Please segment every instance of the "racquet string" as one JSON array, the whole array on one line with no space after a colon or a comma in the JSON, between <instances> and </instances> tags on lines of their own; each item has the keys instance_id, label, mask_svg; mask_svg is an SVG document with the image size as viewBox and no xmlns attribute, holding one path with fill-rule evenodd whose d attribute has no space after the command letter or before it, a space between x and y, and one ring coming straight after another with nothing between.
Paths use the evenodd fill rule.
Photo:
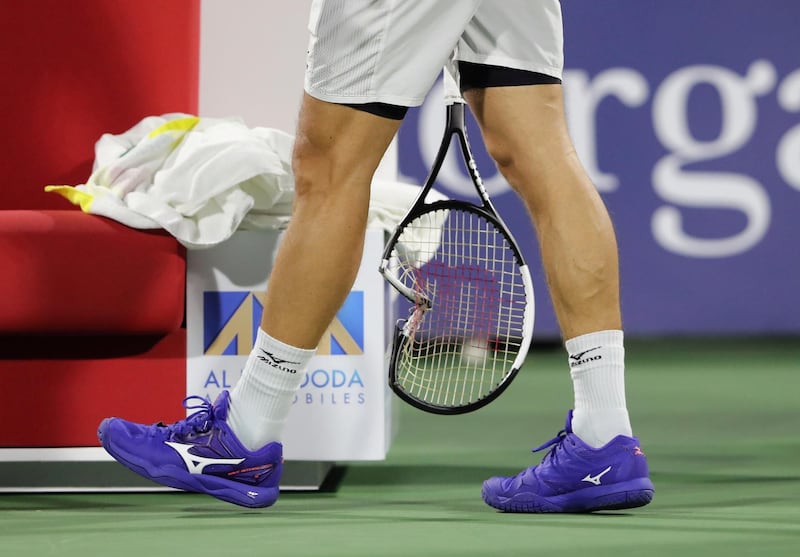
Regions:
<instances>
[{"instance_id":1,"label":"racquet string","mask_svg":"<svg viewBox=\"0 0 800 557\"><path fill-rule=\"evenodd\" d=\"M409 289L418 294L416 301L410 308L405 332L408 336L396 363L396 382L411 396L440 407L463 406L487 396L512 372L514 363L522 347L527 296L518 261L507 237L497 226L476 212L451 206L446 209L434 210L417 217L402 232L392 256L397 275Z\"/></svg>"}]
</instances>

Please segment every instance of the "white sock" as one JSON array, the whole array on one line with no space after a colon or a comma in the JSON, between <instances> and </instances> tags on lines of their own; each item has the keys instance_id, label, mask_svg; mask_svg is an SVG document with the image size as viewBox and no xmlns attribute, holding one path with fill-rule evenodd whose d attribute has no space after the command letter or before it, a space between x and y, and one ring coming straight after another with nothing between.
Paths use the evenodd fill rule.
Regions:
<instances>
[{"instance_id":1,"label":"white sock","mask_svg":"<svg viewBox=\"0 0 800 557\"><path fill-rule=\"evenodd\" d=\"M569 354L568 358L575 396L572 426L573 432L588 445L597 448L602 446L618 435L633 436L625 396L623 331L618 330L607 330L579 336L566 341L565 345Z\"/></svg>"},{"instance_id":2,"label":"white sock","mask_svg":"<svg viewBox=\"0 0 800 557\"><path fill-rule=\"evenodd\" d=\"M286 420L295 394L304 377L306 367L315 350L302 349L293 347L275 339L259 328L257 339L240 378L230 393L231 404L227 423L244 446L252 451L256 450L273 441L279 441Z\"/></svg>"}]
</instances>

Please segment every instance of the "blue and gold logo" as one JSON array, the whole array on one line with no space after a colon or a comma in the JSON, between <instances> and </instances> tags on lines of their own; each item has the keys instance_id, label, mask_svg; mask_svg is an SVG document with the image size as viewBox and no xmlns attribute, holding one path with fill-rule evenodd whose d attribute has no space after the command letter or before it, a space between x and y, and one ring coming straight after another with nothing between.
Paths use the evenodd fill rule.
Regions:
<instances>
[{"instance_id":1,"label":"blue and gold logo","mask_svg":"<svg viewBox=\"0 0 800 557\"><path fill-rule=\"evenodd\" d=\"M249 355L252 348L262 316L263 307L260 302L263 292L236 291L205 291L203 297L203 321L204 355ZM337 315L324 334L317 350L317 355L360 355L364 353L364 291L353 291L349 295Z\"/></svg>"}]
</instances>

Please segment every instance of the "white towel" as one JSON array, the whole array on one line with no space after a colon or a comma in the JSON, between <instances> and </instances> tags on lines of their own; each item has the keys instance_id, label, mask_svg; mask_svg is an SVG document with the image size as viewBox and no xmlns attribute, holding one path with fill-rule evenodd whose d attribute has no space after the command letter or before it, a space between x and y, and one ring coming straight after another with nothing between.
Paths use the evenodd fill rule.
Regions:
<instances>
[{"instance_id":1,"label":"white towel","mask_svg":"<svg viewBox=\"0 0 800 557\"><path fill-rule=\"evenodd\" d=\"M279 228L288 224L294 192L291 165L292 136L281 131L264 127L249 128L238 118L199 118L185 113L147 117L120 135L104 134L96 143L93 173L84 185L73 186L47 186L47 190L59 193L89 213L105 216L134 228L164 228L189 249L209 247L226 240L238 229ZM369 225L392 231L420 192L418 186L375 179L372 188ZM441 193L431 192L431 199L445 198Z\"/></svg>"}]
</instances>

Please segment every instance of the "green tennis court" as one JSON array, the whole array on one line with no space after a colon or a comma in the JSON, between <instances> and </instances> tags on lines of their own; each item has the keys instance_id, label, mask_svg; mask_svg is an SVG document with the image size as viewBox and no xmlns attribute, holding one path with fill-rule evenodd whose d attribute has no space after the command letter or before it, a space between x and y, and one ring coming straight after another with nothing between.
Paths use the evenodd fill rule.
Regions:
<instances>
[{"instance_id":1,"label":"green tennis court","mask_svg":"<svg viewBox=\"0 0 800 557\"><path fill-rule=\"evenodd\" d=\"M650 506L630 512L587 515L517 515L496 513L480 499L480 484L488 475L514 473L540 459L527 451L555 435L571 402L571 388L562 349L536 348L518 379L500 399L475 414L453 417L431 416L406 406L401 407L400 430L386 462L343 467L337 490L323 493L286 493L271 510L249 511L198 495L178 493L0 495L0 556L56 555L171 556L241 555L412 556L532 555L763 556L800 554L800 339L715 341L628 341L628 397L635 430L650 461L657 496Z\"/></svg>"}]
</instances>

